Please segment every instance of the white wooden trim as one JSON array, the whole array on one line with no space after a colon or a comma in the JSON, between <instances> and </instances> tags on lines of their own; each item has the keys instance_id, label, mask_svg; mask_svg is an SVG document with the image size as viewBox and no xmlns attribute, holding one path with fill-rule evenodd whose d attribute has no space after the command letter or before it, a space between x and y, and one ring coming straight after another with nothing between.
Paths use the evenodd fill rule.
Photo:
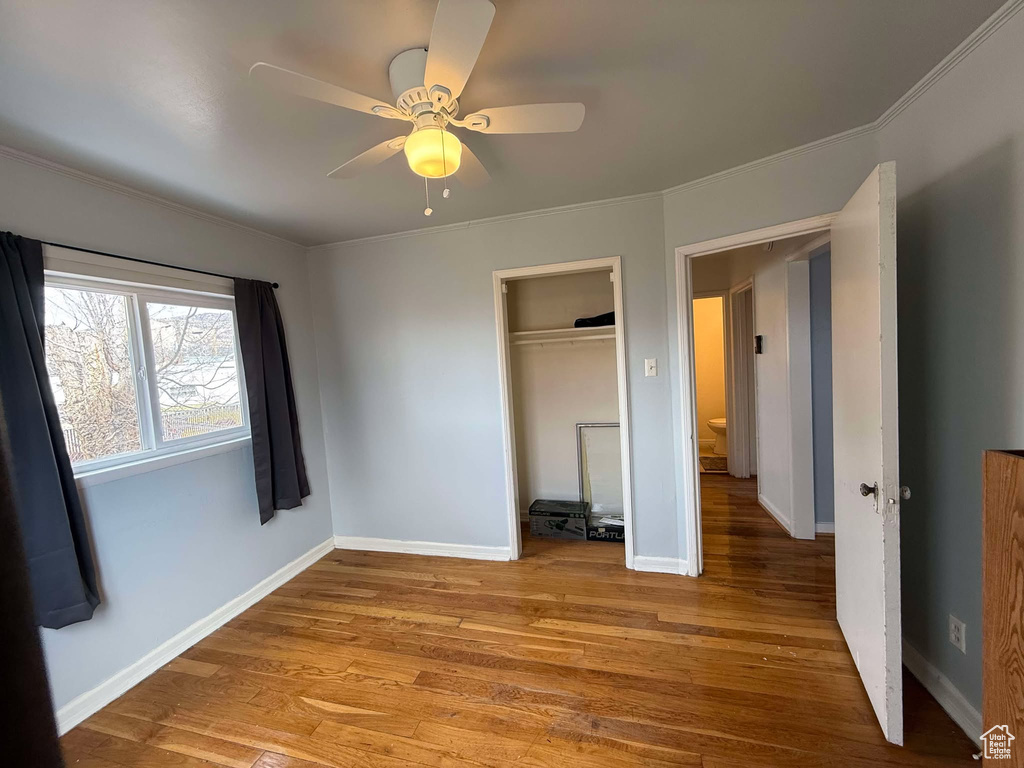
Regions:
<instances>
[{"instance_id":1,"label":"white wooden trim","mask_svg":"<svg viewBox=\"0 0 1024 768\"><path fill-rule=\"evenodd\" d=\"M745 319L737 320L737 303L743 295L749 291L753 303L753 279L749 278L729 289L728 296L729 333L726 340L728 367L727 388L729 392L728 408L729 460L729 473L736 478L749 478L752 473L751 425L749 417L749 404L756 396L755 391L749 391L747 371L752 371L754 366L753 351L749 343L738 343L741 330L750 339L753 335L753 307L751 303L751 322L749 328Z\"/></svg>"},{"instance_id":2,"label":"white wooden trim","mask_svg":"<svg viewBox=\"0 0 1024 768\"><path fill-rule=\"evenodd\" d=\"M784 511L780 509L763 495L759 491L758 496L758 502L786 531L792 535L792 520Z\"/></svg>"},{"instance_id":3,"label":"white wooden trim","mask_svg":"<svg viewBox=\"0 0 1024 768\"><path fill-rule=\"evenodd\" d=\"M693 323L691 259L682 257L676 250L676 271L678 366L677 374L681 391L680 410L682 443L681 452L682 485L678 498L683 510L693 510L696 516L694 525L677 525L679 552L686 551L687 575L698 576L702 570L702 544L700 532L700 519L699 448L696 409L695 360L693 334Z\"/></svg>"},{"instance_id":4,"label":"white wooden trim","mask_svg":"<svg viewBox=\"0 0 1024 768\"><path fill-rule=\"evenodd\" d=\"M58 246L44 245L44 267L50 273L74 277L83 277L115 284L152 289L188 291L192 295L197 293L215 296L234 297L234 285L231 279L194 272L185 267L179 268L133 261Z\"/></svg>"},{"instance_id":5,"label":"white wooden trim","mask_svg":"<svg viewBox=\"0 0 1024 768\"><path fill-rule=\"evenodd\" d=\"M150 464L146 462L169 456L176 457L192 449L230 444L238 440L251 438L247 394L233 295L139 282L148 273L122 270L118 274L125 279L95 276L104 272L104 265L117 260L102 255L82 254L48 245L44 251L44 273L46 287L65 288L122 296L126 303L130 358L140 438L139 450L75 463L73 469L77 476L97 478L102 482L181 462L172 460L165 464ZM230 313L241 423L238 427L216 429L204 434L165 441L162 434L160 401L147 303L159 303L211 309ZM161 272L157 279L175 281L166 276L179 270L154 267ZM127 470L119 474L100 474L126 465ZM190 285L214 289L214 283L195 282ZM62 262L60 254L69 254L76 259Z\"/></svg>"},{"instance_id":6,"label":"white wooden trim","mask_svg":"<svg viewBox=\"0 0 1024 768\"><path fill-rule=\"evenodd\" d=\"M56 717L59 731L62 735L105 706L202 639L294 577L335 548L332 537L321 543L261 581L253 587L175 635L141 658L92 689L82 694L57 710Z\"/></svg>"},{"instance_id":7,"label":"white wooden trim","mask_svg":"<svg viewBox=\"0 0 1024 768\"><path fill-rule=\"evenodd\" d=\"M495 277L504 281L561 274L571 274L613 269L620 265L620 257L612 256L566 262L562 262L498 270L493 273Z\"/></svg>"},{"instance_id":8,"label":"white wooden trim","mask_svg":"<svg viewBox=\"0 0 1024 768\"><path fill-rule=\"evenodd\" d=\"M507 516L509 521L509 537L512 559L517 559L521 553L517 472L515 450L514 407L511 394L511 366L505 285L508 281L534 277L608 270L611 276L616 322L614 326L619 420L626 568L634 568L634 520L632 484L628 381L628 367L625 336L625 314L623 309L621 260L619 256L606 257L493 271L493 281L502 413L503 443L505 454Z\"/></svg>"},{"instance_id":9,"label":"white wooden trim","mask_svg":"<svg viewBox=\"0 0 1024 768\"><path fill-rule=\"evenodd\" d=\"M521 531L519 516L518 470L517 466L514 407L512 393L512 388L509 335L508 331L506 286L504 281L495 271L493 278L499 370L499 382L502 414L504 459L506 483L506 507L508 518L509 559L516 560L520 558L522 553Z\"/></svg>"},{"instance_id":10,"label":"white wooden trim","mask_svg":"<svg viewBox=\"0 0 1024 768\"><path fill-rule=\"evenodd\" d=\"M981 714L955 685L939 670L920 654L914 647L904 640L902 647L903 651L903 663L911 673L936 700L951 718L978 747L982 746L980 736L983 731L983 722Z\"/></svg>"},{"instance_id":11,"label":"white wooden trim","mask_svg":"<svg viewBox=\"0 0 1024 768\"><path fill-rule=\"evenodd\" d=\"M661 200L663 195L662 191L654 191L587 202L570 204L516 213L498 215L484 218L363 237L320 244L308 248L312 253L357 245L368 244L423 235L436 234L553 215L557 215L651 200Z\"/></svg>"},{"instance_id":12,"label":"white wooden trim","mask_svg":"<svg viewBox=\"0 0 1024 768\"><path fill-rule=\"evenodd\" d=\"M135 475L142 474L232 451L241 449L251 444L251 436L246 435L208 445L188 448L169 453L159 454L148 453L138 460L123 462L106 468L84 471L74 475L78 488L86 488L114 481Z\"/></svg>"},{"instance_id":13,"label":"white wooden trim","mask_svg":"<svg viewBox=\"0 0 1024 768\"><path fill-rule=\"evenodd\" d=\"M625 329L625 315L623 302L621 262L619 257L613 257L611 277L613 282L614 311L616 320L615 330L617 387L620 430L620 449L622 476L623 507L625 527L625 566L630 569L634 568L635 548L634 532L635 526L633 503L631 461L630 412L628 388L628 362L626 352Z\"/></svg>"},{"instance_id":14,"label":"white wooden trim","mask_svg":"<svg viewBox=\"0 0 1024 768\"><path fill-rule=\"evenodd\" d=\"M689 575L689 567L685 559L665 557L646 556L638 555L634 557L634 568L638 571L684 575Z\"/></svg>"},{"instance_id":15,"label":"white wooden trim","mask_svg":"<svg viewBox=\"0 0 1024 768\"><path fill-rule=\"evenodd\" d=\"M806 257L794 260L787 258L785 280L787 385L789 420L789 443L790 465L789 480L791 524L790 533L796 539L814 539L813 414L811 404L810 288L809 281L809 263Z\"/></svg>"},{"instance_id":16,"label":"white wooden trim","mask_svg":"<svg viewBox=\"0 0 1024 768\"><path fill-rule=\"evenodd\" d=\"M876 132L887 125L899 114L928 91L933 86L952 70L973 51L1024 7L1024 0L1009 0L987 19L973 32L880 116L871 126Z\"/></svg>"},{"instance_id":17,"label":"white wooden trim","mask_svg":"<svg viewBox=\"0 0 1024 768\"><path fill-rule=\"evenodd\" d=\"M700 494L697 464L699 452L696 425L696 405L694 371L691 262L695 257L829 229L837 214L831 213L680 246L675 249L678 379L680 387L680 459L682 463L683 486L677 496L677 521L681 543L685 541L690 576L698 576L702 570ZM757 446L760 452L760 433ZM758 455L758 469L762 465Z\"/></svg>"},{"instance_id":18,"label":"white wooden trim","mask_svg":"<svg viewBox=\"0 0 1024 768\"><path fill-rule=\"evenodd\" d=\"M194 208L91 174L0 144L0 157L31 165L101 189L113 192L201 220L238 230L254 236L284 244L301 249L303 245L274 234L219 216Z\"/></svg>"},{"instance_id":19,"label":"white wooden trim","mask_svg":"<svg viewBox=\"0 0 1024 768\"><path fill-rule=\"evenodd\" d=\"M815 522L815 533L831 534L835 534L835 526L834 522Z\"/></svg>"},{"instance_id":20,"label":"white wooden trim","mask_svg":"<svg viewBox=\"0 0 1024 768\"><path fill-rule=\"evenodd\" d=\"M831 231L824 231L821 235L806 243L794 250L786 256L786 261L791 262L809 259L811 253L825 245L831 243Z\"/></svg>"},{"instance_id":21,"label":"white wooden trim","mask_svg":"<svg viewBox=\"0 0 1024 768\"><path fill-rule=\"evenodd\" d=\"M339 549L362 551L383 552L498 561L512 560L510 547L479 546L450 543L414 541L365 537L343 536L334 536L334 546Z\"/></svg>"},{"instance_id":22,"label":"white wooden trim","mask_svg":"<svg viewBox=\"0 0 1024 768\"><path fill-rule=\"evenodd\" d=\"M795 221L779 224L750 231L712 239L678 247L676 253L677 258L681 256L691 258L747 246L799 236L829 229L838 213L830 213Z\"/></svg>"}]
</instances>

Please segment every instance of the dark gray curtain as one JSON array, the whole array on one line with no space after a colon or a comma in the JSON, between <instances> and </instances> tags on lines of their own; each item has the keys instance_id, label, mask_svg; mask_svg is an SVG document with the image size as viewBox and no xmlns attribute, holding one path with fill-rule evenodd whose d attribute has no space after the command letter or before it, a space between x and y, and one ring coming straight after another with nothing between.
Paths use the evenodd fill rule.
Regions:
<instances>
[{"instance_id":1,"label":"dark gray curtain","mask_svg":"<svg viewBox=\"0 0 1024 768\"><path fill-rule=\"evenodd\" d=\"M39 634L35 627L29 575L15 506L3 413L0 409L0 586L0 634L3 650L0 656L0 678L3 682L3 694L0 698L0 736L5 764L38 768L64 768L59 743Z\"/></svg>"},{"instance_id":2,"label":"dark gray curtain","mask_svg":"<svg viewBox=\"0 0 1024 768\"><path fill-rule=\"evenodd\" d=\"M0 397L7 426L13 474L14 501L18 511L29 568L37 623L44 627L57 628L89 619L99 602L95 571L85 522L45 364L43 332L44 324L44 281L41 242L0 232Z\"/></svg>"},{"instance_id":3,"label":"dark gray curtain","mask_svg":"<svg viewBox=\"0 0 1024 768\"><path fill-rule=\"evenodd\" d=\"M298 507L310 492L300 439L293 387L283 325L273 286L267 282L236 278L234 282L236 310L250 417L256 485L261 524L268 522L277 510Z\"/></svg>"}]
</instances>

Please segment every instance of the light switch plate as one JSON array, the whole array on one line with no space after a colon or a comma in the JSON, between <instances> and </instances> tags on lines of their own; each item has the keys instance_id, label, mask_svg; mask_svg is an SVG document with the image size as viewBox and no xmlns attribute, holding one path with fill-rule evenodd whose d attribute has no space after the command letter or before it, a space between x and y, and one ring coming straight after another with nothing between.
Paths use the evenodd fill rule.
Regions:
<instances>
[{"instance_id":1,"label":"light switch plate","mask_svg":"<svg viewBox=\"0 0 1024 768\"><path fill-rule=\"evenodd\" d=\"M649 358L645 360L645 377L653 377L658 375L657 368L657 358Z\"/></svg>"}]
</instances>

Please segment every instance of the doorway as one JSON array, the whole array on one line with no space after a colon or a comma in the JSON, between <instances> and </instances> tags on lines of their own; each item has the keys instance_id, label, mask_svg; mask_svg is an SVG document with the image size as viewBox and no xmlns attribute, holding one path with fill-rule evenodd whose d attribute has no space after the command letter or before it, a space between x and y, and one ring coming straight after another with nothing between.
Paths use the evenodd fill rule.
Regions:
<instances>
[{"instance_id":1,"label":"doorway","mask_svg":"<svg viewBox=\"0 0 1024 768\"><path fill-rule=\"evenodd\" d=\"M909 498L910 490L899 486L898 385L896 319L896 164L889 162L876 167L840 212L676 248L676 276L679 355L680 427L684 482L680 495L680 525L686 535L689 571L694 577L702 573L701 482L696 459L699 453L695 393L693 331L694 264L703 257L733 249L769 244L784 238L807 237L803 258L788 258L779 270L755 276L756 362L759 504L796 537L814 538L813 433L809 255L817 247L830 242L832 370L832 460L834 482L836 616L866 692L887 740L901 745L903 730L899 515L901 498ZM785 344L785 364L774 380L783 383L773 402L788 402L789 445L770 444L765 432L778 413L765 407L767 361L759 358L768 349L781 350ZM789 460L790 517L765 503L767 462L779 457ZM783 298L782 326L771 326L761 314L761 299L767 292Z\"/></svg>"},{"instance_id":2,"label":"doorway","mask_svg":"<svg viewBox=\"0 0 1024 768\"><path fill-rule=\"evenodd\" d=\"M729 436L726 430L727 420L727 384L728 332L726 291L695 293L692 304L694 320L693 329L694 361L698 440L698 469L700 473L728 473Z\"/></svg>"},{"instance_id":3,"label":"doorway","mask_svg":"<svg viewBox=\"0 0 1024 768\"><path fill-rule=\"evenodd\" d=\"M538 494L557 497L546 501L575 501L602 515L598 518L587 517L586 540L603 519L619 517L626 567L633 568L633 512L630 463L629 416L620 258L612 257L495 271L493 277L500 374L509 538L512 558L517 560L523 552L521 521ZM566 382L558 371L571 369L577 383ZM583 299L606 296L608 305L588 303ZM597 352L598 344L608 351L607 359ZM600 538L593 546L606 546Z\"/></svg>"}]
</instances>

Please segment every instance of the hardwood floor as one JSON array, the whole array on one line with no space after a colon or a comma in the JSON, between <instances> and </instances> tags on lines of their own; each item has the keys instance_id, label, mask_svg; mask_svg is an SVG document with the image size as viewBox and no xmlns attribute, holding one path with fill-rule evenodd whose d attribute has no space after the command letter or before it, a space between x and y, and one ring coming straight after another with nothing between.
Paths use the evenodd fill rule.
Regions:
<instances>
[{"instance_id":1,"label":"hardwood floor","mask_svg":"<svg viewBox=\"0 0 1024 768\"><path fill-rule=\"evenodd\" d=\"M69 768L215 765L236 768L320 768L483 765L612 767L645 766L972 766L973 746L912 678L906 677L907 747L885 744L834 619L832 537L809 542L792 541L757 504L754 483L717 475L703 475L705 574L701 579L626 571L621 545L529 539L522 561L502 563L336 550L67 734L62 740Z\"/></svg>"}]
</instances>

